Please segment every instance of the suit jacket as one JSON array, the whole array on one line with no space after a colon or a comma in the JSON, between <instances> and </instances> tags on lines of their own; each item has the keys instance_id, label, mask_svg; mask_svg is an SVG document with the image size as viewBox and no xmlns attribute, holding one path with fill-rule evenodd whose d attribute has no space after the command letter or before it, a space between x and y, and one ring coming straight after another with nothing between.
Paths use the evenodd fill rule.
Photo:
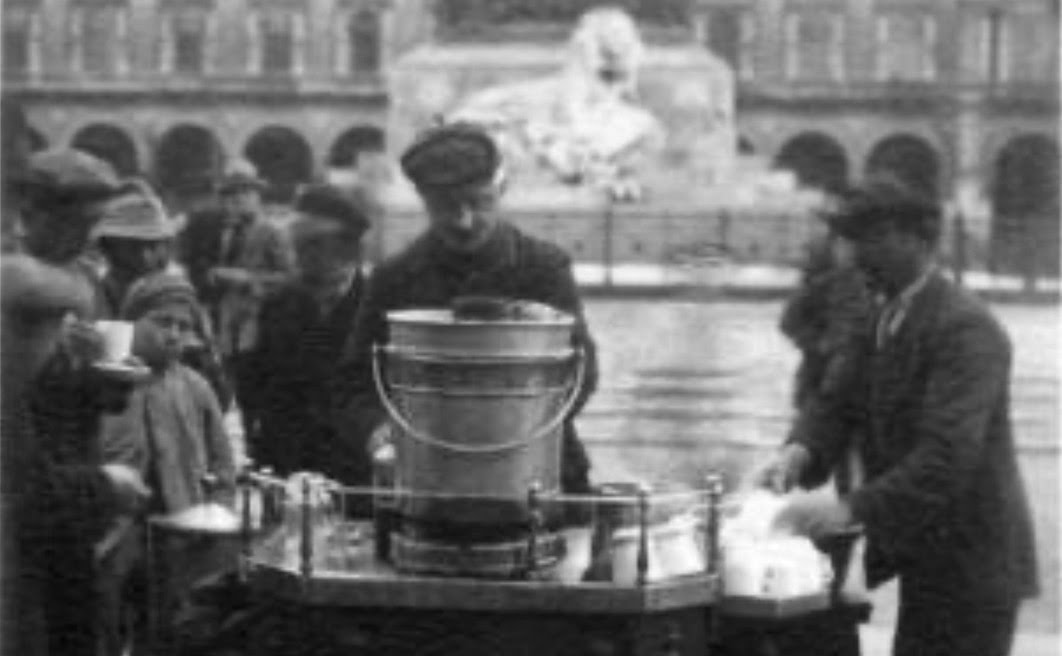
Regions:
<instances>
[{"instance_id":1,"label":"suit jacket","mask_svg":"<svg viewBox=\"0 0 1062 656\"><path fill-rule=\"evenodd\" d=\"M371 278L334 389L337 428L353 443L363 445L373 429L384 421L385 415L373 383L371 369L372 345L387 342L386 312L393 310L411 308L448 307L454 298L464 295L490 295L542 302L574 315L577 320L573 339L584 351L586 358L584 385L575 404L573 415L579 411L596 388L598 372L595 346L587 328L568 256L557 246L523 234L512 225L499 224L489 243L474 254L465 256L449 252L429 232L420 237L405 251L381 264ZM565 424L562 482L567 491L585 491L588 485L589 460L575 434L572 421Z\"/></svg>"},{"instance_id":2,"label":"suit jacket","mask_svg":"<svg viewBox=\"0 0 1062 656\"><path fill-rule=\"evenodd\" d=\"M210 312L219 345L224 356L251 350L256 339L257 320L261 302L265 294L280 286L295 269L294 255L289 243L277 227L264 218L259 218L246 226L241 246L232 262L223 263L222 240L224 222L220 211L205 211L191 217L179 240L178 256L201 300ZM210 282L208 274L213 267L225 265L249 270L262 283L246 290Z\"/></svg>"},{"instance_id":3,"label":"suit jacket","mask_svg":"<svg viewBox=\"0 0 1062 656\"><path fill-rule=\"evenodd\" d=\"M861 346L865 383L805 413L792 437L808 446L819 463L837 462L843 451L846 432L837 426L855 416L862 417L864 440L861 450L868 481L849 497L853 514L864 526L868 537L867 570L872 585L896 574L929 590L960 594L974 602L1010 602L1037 593L1037 571L1032 525L1011 429L1009 395L1011 347L1004 329L980 301L936 274L917 295L897 333L879 349L867 341Z\"/></svg>"}]
</instances>

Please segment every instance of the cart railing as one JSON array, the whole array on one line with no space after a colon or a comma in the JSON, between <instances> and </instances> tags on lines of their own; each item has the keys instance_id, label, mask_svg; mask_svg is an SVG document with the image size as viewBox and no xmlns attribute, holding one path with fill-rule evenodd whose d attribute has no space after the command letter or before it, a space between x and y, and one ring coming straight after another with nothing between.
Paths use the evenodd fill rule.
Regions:
<instances>
[{"instance_id":1,"label":"cart railing","mask_svg":"<svg viewBox=\"0 0 1062 656\"><path fill-rule=\"evenodd\" d=\"M311 579L316 576L380 572L387 562L387 543L393 529L403 521L401 510L412 502L442 502L503 503L513 509L512 524L526 526L527 554L536 554L536 543L548 535L564 535L564 557L547 569L529 562L525 579L534 581L553 580L569 583L640 587L667 579L700 574L717 575L720 558L719 533L722 492L721 477L709 474L702 489L663 490L632 484L600 485L595 494L545 493L533 482L522 499L485 495L426 492L395 487L344 486L314 474L298 474L284 479L267 471L246 471L241 478L242 562L244 574L255 568L279 570Z\"/></svg>"}]
</instances>

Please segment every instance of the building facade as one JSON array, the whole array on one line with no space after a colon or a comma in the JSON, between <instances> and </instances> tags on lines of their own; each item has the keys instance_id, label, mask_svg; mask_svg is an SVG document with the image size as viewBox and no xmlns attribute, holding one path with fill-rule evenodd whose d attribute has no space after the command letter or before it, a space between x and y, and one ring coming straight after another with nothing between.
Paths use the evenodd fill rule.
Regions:
<instances>
[{"instance_id":1,"label":"building facade","mask_svg":"<svg viewBox=\"0 0 1062 656\"><path fill-rule=\"evenodd\" d=\"M24 100L39 145L74 145L108 158L124 173L148 175L176 202L207 189L228 158L248 157L272 183L278 199L289 198L297 184L354 161L357 153L384 147L389 106L387 70L396 57L428 39L564 39L573 17L598 1L475 0L5 0L3 7L3 90ZM1058 170L1059 14L1056 0L624 0L607 3L628 7L648 28L661 27L673 39L676 26L729 62L737 75L737 122L740 151L795 171L803 184L831 188L871 171L890 170L941 199L964 218L982 260L1004 268L1024 258L1023 243L1054 244L1038 250L1041 266L1058 268Z\"/></svg>"}]
</instances>

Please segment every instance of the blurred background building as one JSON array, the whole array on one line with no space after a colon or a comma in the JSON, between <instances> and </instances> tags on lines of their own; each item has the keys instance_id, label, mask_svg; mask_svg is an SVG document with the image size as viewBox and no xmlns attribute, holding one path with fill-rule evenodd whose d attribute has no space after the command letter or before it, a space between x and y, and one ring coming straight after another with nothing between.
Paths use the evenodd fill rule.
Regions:
<instances>
[{"instance_id":1,"label":"blurred background building","mask_svg":"<svg viewBox=\"0 0 1062 656\"><path fill-rule=\"evenodd\" d=\"M973 255L999 271L1028 265L1028 244L1035 244L1036 267L1058 274L1059 234L1058 172L1059 12L1057 0L612 0L206 0L4 0L3 5L3 89L25 101L38 145L73 145L110 159L123 174L141 173L158 184L172 204L183 207L204 197L227 158L247 157L271 183L276 201L289 199L299 184L338 168L376 166L387 139L389 63L426 40L565 40L577 15L598 3L625 6L637 17L647 40L687 38L701 42L734 67L738 147L743 154L792 170L804 185L832 189L868 171L889 169L946 202L984 251Z\"/></svg>"}]
</instances>

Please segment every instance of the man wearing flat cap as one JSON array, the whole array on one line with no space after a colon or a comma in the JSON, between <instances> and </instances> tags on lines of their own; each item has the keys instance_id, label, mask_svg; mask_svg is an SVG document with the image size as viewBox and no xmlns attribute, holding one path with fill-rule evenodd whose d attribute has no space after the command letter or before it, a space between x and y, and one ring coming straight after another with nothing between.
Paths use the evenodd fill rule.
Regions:
<instances>
[{"instance_id":1,"label":"man wearing flat cap","mask_svg":"<svg viewBox=\"0 0 1062 656\"><path fill-rule=\"evenodd\" d=\"M313 185L302 192L295 205L297 217L291 228L291 239L296 256L297 277L266 299L259 316L258 342L253 355L257 385L261 395L261 431L248 442L250 454L257 464L272 467L278 474L285 475L300 471L316 471L343 482L362 480L367 470L367 455L340 440L330 420L330 382L336 375L344 344L363 296L363 286L361 245L363 236L369 228L369 209L357 203L349 194L329 185Z\"/></svg>"},{"instance_id":2,"label":"man wearing flat cap","mask_svg":"<svg viewBox=\"0 0 1062 656\"><path fill-rule=\"evenodd\" d=\"M400 158L403 171L418 190L428 214L428 228L404 251L382 263L372 274L336 386L337 423L359 447L371 450L388 439L390 427L373 384L371 371L372 345L388 342L386 312L405 308L448 307L459 297L499 297L540 302L576 316L575 342L586 354L586 379L571 416L566 420L561 484L566 491L579 492L587 490L589 461L571 422L597 386L597 365L594 345L584 319L569 257L556 245L531 237L499 218L499 203L504 187L501 158L496 145L483 129L473 124L460 123L434 127L422 133Z\"/></svg>"},{"instance_id":3,"label":"man wearing flat cap","mask_svg":"<svg viewBox=\"0 0 1062 656\"><path fill-rule=\"evenodd\" d=\"M118 189L118 180L109 165L82 152L54 150L33 154L19 171L3 171L19 202L17 228L22 254L5 254L3 261L3 379L2 476L4 562L3 567L3 646L5 653L93 655L97 646L93 545L102 535L110 518L117 512L136 512L149 492L136 471L123 465L102 465L95 440L101 415L124 404L129 388L95 371L90 364L100 356L99 338L89 324L71 319L92 317L92 286L75 264L84 251L102 203Z\"/></svg>"},{"instance_id":4,"label":"man wearing flat cap","mask_svg":"<svg viewBox=\"0 0 1062 656\"><path fill-rule=\"evenodd\" d=\"M900 606L893 653L899 656L1003 656L1009 653L1021 600L1037 594L1037 567L1030 513L1014 447L1009 406L1011 347L1005 330L980 301L948 280L935 268L934 255L941 231L941 208L892 178L876 178L848 191L830 222L832 229L852 246L856 263L883 300L872 327L856 355L863 360L864 382L803 411L786 445L769 468L786 489L811 469L830 468L846 450L846 432L838 426L848 417L862 416L862 441L858 448L866 480L841 501L797 503L780 519L817 538L857 524L866 532L866 581L872 586L898 575L900 584Z\"/></svg>"},{"instance_id":5,"label":"man wearing flat cap","mask_svg":"<svg viewBox=\"0 0 1062 656\"><path fill-rule=\"evenodd\" d=\"M239 160L231 165L219 183L220 211L203 213L191 218L180 239L179 256L211 317L222 356L235 386L236 397L242 414L245 433L250 436L258 427L257 415L260 405L253 380L251 357L256 338L257 318L263 297L289 280L293 272L294 262L290 247L281 230L267 220L262 211L262 193L266 186L250 162Z\"/></svg>"}]
</instances>

